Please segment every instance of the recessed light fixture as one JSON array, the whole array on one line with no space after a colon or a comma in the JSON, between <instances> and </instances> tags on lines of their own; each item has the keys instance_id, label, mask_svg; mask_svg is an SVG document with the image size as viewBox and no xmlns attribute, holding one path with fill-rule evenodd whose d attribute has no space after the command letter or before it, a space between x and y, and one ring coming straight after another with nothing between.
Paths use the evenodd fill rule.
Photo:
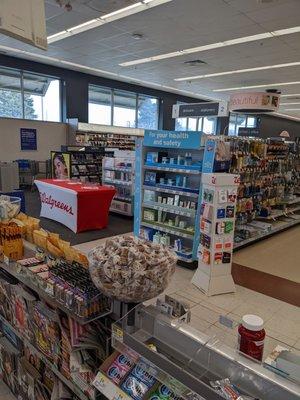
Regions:
<instances>
[{"instance_id":1,"label":"recessed light fixture","mask_svg":"<svg viewBox=\"0 0 300 400\"><path fill-rule=\"evenodd\" d=\"M213 77L229 75L238 74L242 73L259 71L272 69L298 66L300 65L300 61L298 62L294 62L281 64L266 66L249 68L236 70L227 71L215 73L199 75L173 79L176 81L187 81L200 79Z\"/></svg>"},{"instance_id":2,"label":"recessed light fixture","mask_svg":"<svg viewBox=\"0 0 300 400\"><path fill-rule=\"evenodd\" d=\"M49 44L62 40L66 38L89 30L103 25L125 17L138 13L143 11L160 5L169 2L173 0L144 0L130 5L102 16L85 22L54 34L47 37L48 43Z\"/></svg>"},{"instance_id":3,"label":"recessed light fixture","mask_svg":"<svg viewBox=\"0 0 300 400\"><path fill-rule=\"evenodd\" d=\"M280 30L267 32L263 33L229 40L201 46L187 49L184 49L168 53L158 55L141 59L124 62L119 64L119 65L124 67L146 63L165 59L170 58L181 56L188 54L196 53L200 52L238 44L247 43L260 40L296 33L300 32L300 26L295 26L297 27L293 27Z\"/></svg>"},{"instance_id":4,"label":"recessed light fixture","mask_svg":"<svg viewBox=\"0 0 300 400\"><path fill-rule=\"evenodd\" d=\"M245 86L234 87L230 88L218 89L214 89L213 92L223 92L230 91L247 89L262 88L268 88L274 86L281 86L296 85L300 85L300 81L297 81L293 82L289 82L273 83L257 85Z\"/></svg>"}]
</instances>

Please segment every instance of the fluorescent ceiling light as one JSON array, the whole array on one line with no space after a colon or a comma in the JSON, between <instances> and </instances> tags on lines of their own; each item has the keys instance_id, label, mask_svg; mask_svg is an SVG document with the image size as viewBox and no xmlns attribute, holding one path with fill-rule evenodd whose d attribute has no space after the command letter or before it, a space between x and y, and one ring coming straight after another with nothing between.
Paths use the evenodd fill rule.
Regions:
<instances>
[{"instance_id":1,"label":"fluorescent ceiling light","mask_svg":"<svg viewBox=\"0 0 300 400\"><path fill-rule=\"evenodd\" d=\"M280 68L284 68L288 67L299 66L300 62L290 62L292 63L287 63L274 65L258 67L244 69L234 70L216 73L206 74L187 77L173 79L176 81L189 81L199 79L214 77L221 76L250 72Z\"/></svg>"},{"instance_id":2,"label":"fluorescent ceiling light","mask_svg":"<svg viewBox=\"0 0 300 400\"><path fill-rule=\"evenodd\" d=\"M300 92L299 94L281 94L281 97L295 97L300 96Z\"/></svg>"},{"instance_id":3,"label":"fluorescent ceiling light","mask_svg":"<svg viewBox=\"0 0 300 400\"><path fill-rule=\"evenodd\" d=\"M300 118L293 116L292 116L288 114L274 112L273 114L272 112L272 116L278 117L280 118L284 118L297 121L300 121Z\"/></svg>"},{"instance_id":4,"label":"fluorescent ceiling light","mask_svg":"<svg viewBox=\"0 0 300 400\"><path fill-rule=\"evenodd\" d=\"M280 106L291 105L299 105L300 103L300 102L290 102L288 103L281 103Z\"/></svg>"},{"instance_id":5,"label":"fluorescent ceiling light","mask_svg":"<svg viewBox=\"0 0 300 400\"><path fill-rule=\"evenodd\" d=\"M141 0L141 1L99 17L85 22L49 36L47 38L49 44L62 40L73 35L75 35L114 21L143 11L160 5L169 2L173 0Z\"/></svg>"},{"instance_id":6,"label":"fluorescent ceiling light","mask_svg":"<svg viewBox=\"0 0 300 400\"><path fill-rule=\"evenodd\" d=\"M179 50L174 52L162 54L154 56L136 60L129 61L119 64L119 65L124 67L146 63L179 56L205 51L238 44L247 43L260 40L281 36L300 32L300 26L274 31L243 37L238 38L201 46L192 48Z\"/></svg>"},{"instance_id":7,"label":"fluorescent ceiling light","mask_svg":"<svg viewBox=\"0 0 300 400\"><path fill-rule=\"evenodd\" d=\"M129 82L135 83L137 85L143 85L161 90L169 91L194 97L196 98L209 100L214 101L219 101L220 99L210 97L201 93L183 90L173 87L151 82L146 81L142 81L138 79L108 71L90 67L79 64L48 56L41 54L34 53L27 51L0 45L0 50L6 52L10 55L16 55L25 58L25 59L32 58L36 60L51 62L55 65L59 64L63 66L67 66L71 67L76 70L87 73L94 73L99 74L103 76L107 75L116 79L123 80Z\"/></svg>"},{"instance_id":8,"label":"fluorescent ceiling light","mask_svg":"<svg viewBox=\"0 0 300 400\"><path fill-rule=\"evenodd\" d=\"M298 85L300 84L300 81L296 81L294 82L287 82L273 83L257 85L249 86L242 86L230 88L220 89L213 89L213 92L223 92L230 91L247 89L262 88L267 88L279 86Z\"/></svg>"}]
</instances>

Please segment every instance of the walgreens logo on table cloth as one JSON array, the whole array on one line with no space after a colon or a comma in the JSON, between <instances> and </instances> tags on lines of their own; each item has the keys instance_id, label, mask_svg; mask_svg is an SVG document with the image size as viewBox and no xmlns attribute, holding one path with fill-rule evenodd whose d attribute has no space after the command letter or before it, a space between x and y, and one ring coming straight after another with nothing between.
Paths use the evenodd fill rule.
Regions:
<instances>
[{"instance_id":1,"label":"walgreens logo on table cloth","mask_svg":"<svg viewBox=\"0 0 300 400\"><path fill-rule=\"evenodd\" d=\"M37 186L40 193L41 205L41 217L45 217L54 220L63 224L69 228L76 233L77 231L77 215L78 205L77 193L76 191L64 188L45 182L37 180L35 182Z\"/></svg>"},{"instance_id":2,"label":"walgreens logo on table cloth","mask_svg":"<svg viewBox=\"0 0 300 400\"><path fill-rule=\"evenodd\" d=\"M54 206L55 207L58 208L70 214L70 215L74 215L72 206L64 203L60 201L54 199L51 195L47 196L46 192L42 192L44 193L40 193L41 201L43 203L45 203L49 205L52 210Z\"/></svg>"}]
</instances>

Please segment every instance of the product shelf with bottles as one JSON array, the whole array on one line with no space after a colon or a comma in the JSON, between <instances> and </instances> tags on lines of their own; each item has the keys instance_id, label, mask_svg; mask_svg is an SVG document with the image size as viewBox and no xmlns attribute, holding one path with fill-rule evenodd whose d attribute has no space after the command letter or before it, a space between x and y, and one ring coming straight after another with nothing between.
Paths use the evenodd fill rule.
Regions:
<instances>
[{"instance_id":1,"label":"product shelf with bottles","mask_svg":"<svg viewBox=\"0 0 300 400\"><path fill-rule=\"evenodd\" d=\"M134 232L136 236L141 236L151 241L169 246L174 249L180 260L190 263L197 259L197 251L199 240L199 207L203 157L205 152L204 140L201 132L146 131L143 139L138 139L136 151L135 218Z\"/></svg>"},{"instance_id":2,"label":"product shelf with bottles","mask_svg":"<svg viewBox=\"0 0 300 400\"><path fill-rule=\"evenodd\" d=\"M229 137L225 140L230 142L232 160L230 172L240 174L241 182L238 190L235 237L235 249L240 247L286 228L296 225L300 219L298 214L300 198L295 194L299 179L299 171L297 165L299 157L299 146L294 143L287 143L278 138L272 138L266 140L242 137ZM286 223L281 224L281 229L278 229L277 221L282 221ZM262 226L262 221L269 222Z\"/></svg>"},{"instance_id":3,"label":"product shelf with bottles","mask_svg":"<svg viewBox=\"0 0 300 400\"><path fill-rule=\"evenodd\" d=\"M103 170L102 177L102 184L115 186L116 192L111 204L110 211L130 216L133 215L134 191L134 152L128 151L116 150L113 157L104 157L102 166Z\"/></svg>"}]
</instances>

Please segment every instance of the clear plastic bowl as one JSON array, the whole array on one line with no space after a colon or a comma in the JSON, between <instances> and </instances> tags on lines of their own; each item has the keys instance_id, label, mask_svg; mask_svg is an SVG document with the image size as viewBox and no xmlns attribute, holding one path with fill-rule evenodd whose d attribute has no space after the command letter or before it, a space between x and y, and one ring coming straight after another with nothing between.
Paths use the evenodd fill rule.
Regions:
<instances>
[{"instance_id":1,"label":"clear plastic bowl","mask_svg":"<svg viewBox=\"0 0 300 400\"><path fill-rule=\"evenodd\" d=\"M11 202L12 207L9 207L8 214L8 218L10 219L14 218L20 213L21 205L21 198L18 197L8 196L3 195L2 197L0 194L0 208L1 206L1 200L5 200L4 201L3 203L5 208L5 203L7 200L10 204Z\"/></svg>"}]
</instances>

